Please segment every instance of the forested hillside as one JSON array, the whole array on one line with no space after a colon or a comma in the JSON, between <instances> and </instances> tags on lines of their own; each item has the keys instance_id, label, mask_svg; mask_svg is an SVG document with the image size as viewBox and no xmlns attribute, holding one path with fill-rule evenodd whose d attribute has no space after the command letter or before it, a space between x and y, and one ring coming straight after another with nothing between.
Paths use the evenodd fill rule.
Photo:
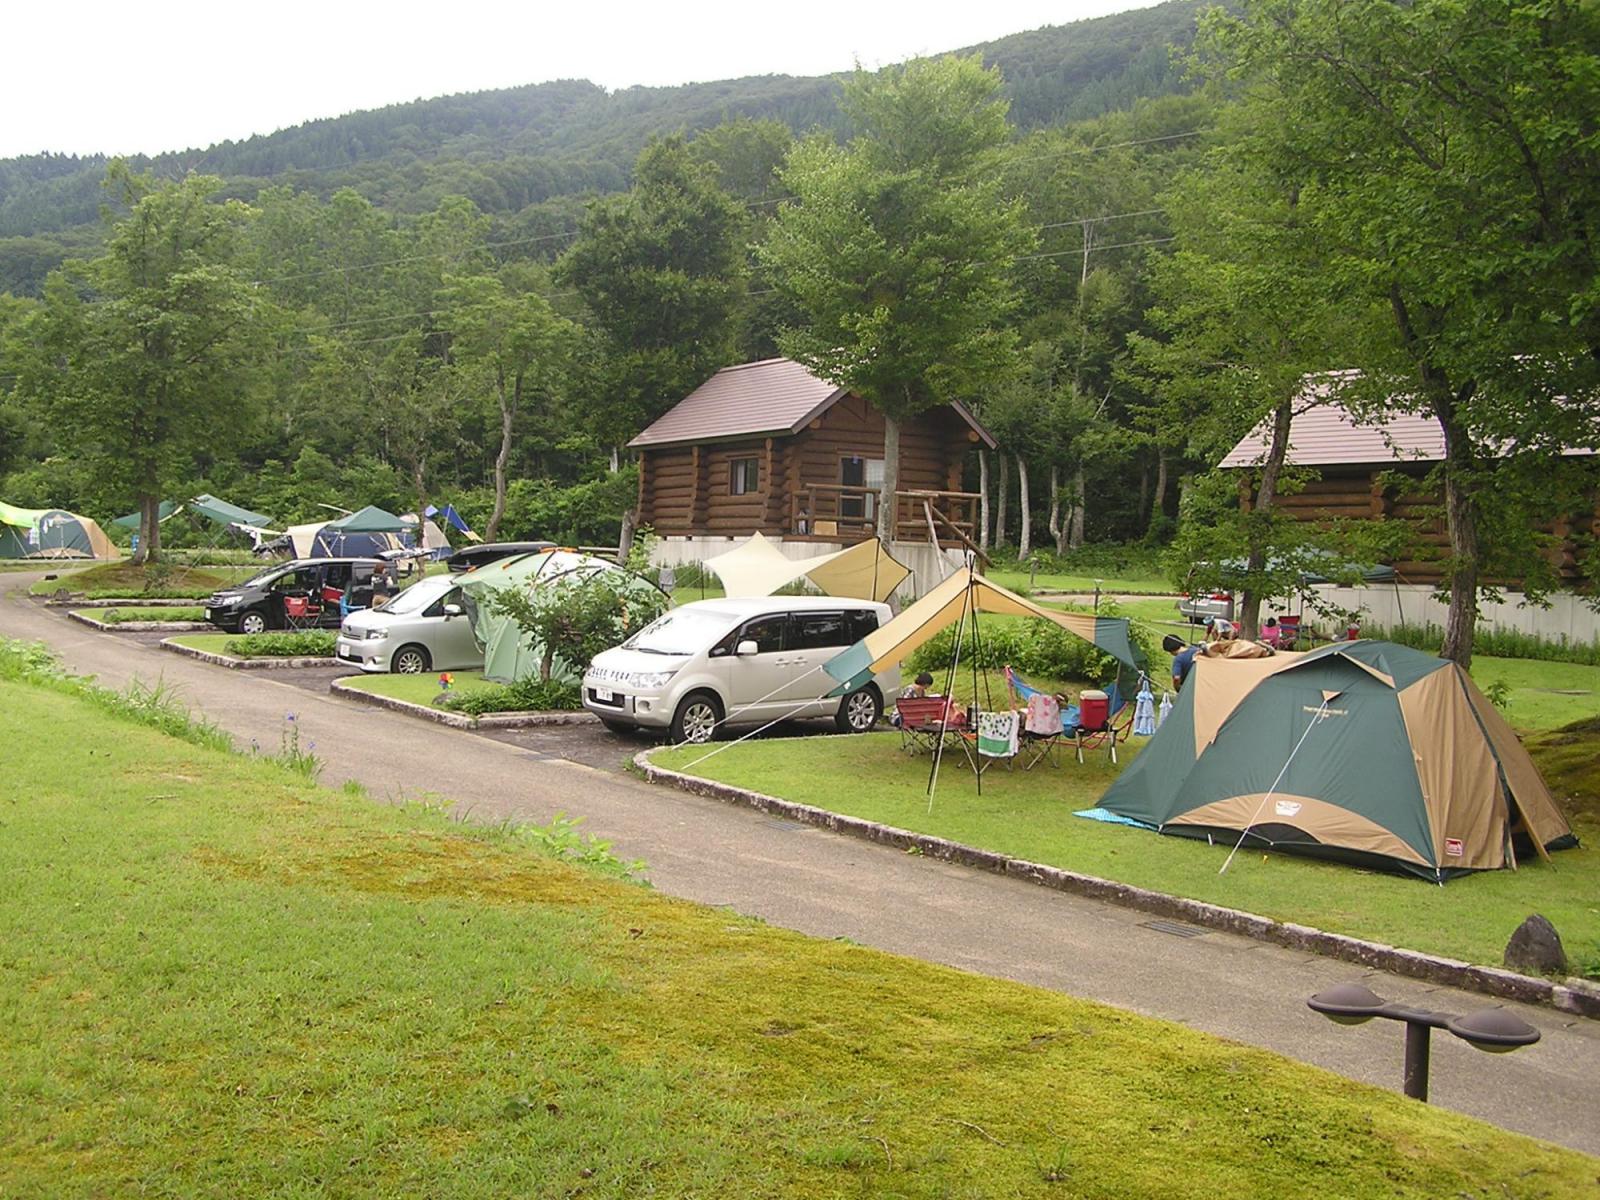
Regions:
<instances>
[{"instance_id":1,"label":"forested hillside","mask_svg":"<svg viewBox=\"0 0 1600 1200\"><path fill-rule=\"evenodd\" d=\"M229 195L252 201L265 186L285 185L326 198L347 186L387 211L411 215L428 211L447 195L464 195L513 233L570 227L570 205L553 216L536 211L555 198L619 191L628 185L635 159L650 136L677 132L694 133L739 117L776 120L798 134L819 126L840 132L839 79L767 76L665 88L631 88L609 93L588 81L572 80L416 101L322 120L236 142L130 160L133 169L172 179L192 171L222 177ZM1173 0L1154 8L1022 33L977 48L1006 78L1014 122L1022 131L1129 107L1137 98L1170 94L1183 86L1168 49L1191 41L1197 0ZM98 240L106 159L47 154L0 161L0 291L34 295L50 267Z\"/></svg>"}]
</instances>

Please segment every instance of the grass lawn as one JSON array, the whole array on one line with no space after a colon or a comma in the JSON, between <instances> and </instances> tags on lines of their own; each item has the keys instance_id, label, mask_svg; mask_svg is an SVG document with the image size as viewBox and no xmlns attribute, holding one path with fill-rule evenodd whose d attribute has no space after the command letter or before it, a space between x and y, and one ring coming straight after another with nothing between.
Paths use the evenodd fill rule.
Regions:
<instances>
[{"instance_id":1,"label":"grass lawn","mask_svg":"<svg viewBox=\"0 0 1600 1200\"><path fill-rule=\"evenodd\" d=\"M985 571L986 576L1010 590L1054 591L1093 594L1098 579L1101 594L1111 593L1135 595L1150 595L1170 593L1174 590L1170 580L1158 572L1131 572L1105 575L1052 573L1041 570L1033 574L1031 586L1029 570L1003 566Z\"/></svg>"},{"instance_id":2,"label":"grass lawn","mask_svg":"<svg viewBox=\"0 0 1600 1200\"><path fill-rule=\"evenodd\" d=\"M260 563L245 566L189 567L173 564L157 582L157 586L151 587L144 566L135 567L125 559L80 569L62 570L56 579L38 581L29 587L32 594L49 595L64 587L74 592L82 592L90 599L116 599L125 597L135 600L145 596L164 598L204 598L217 589L249 577L263 569Z\"/></svg>"},{"instance_id":3,"label":"grass lawn","mask_svg":"<svg viewBox=\"0 0 1600 1200\"><path fill-rule=\"evenodd\" d=\"M82 614L109 624L150 621L205 621L205 610L200 607L155 607L145 608L130 606L114 608L82 610Z\"/></svg>"},{"instance_id":4,"label":"grass lawn","mask_svg":"<svg viewBox=\"0 0 1600 1200\"><path fill-rule=\"evenodd\" d=\"M947 758L931 813L926 794L929 760L900 753L898 733L861 736L752 741L735 745L693 767L705 748L659 751L655 763L789 799L1077 871L1347 934L1498 966L1508 937L1530 912L1541 912L1555 924L1574 960L1600 973L1600 825L1579 828L1584 847L1557 854L1554 868L1535 861L1518 871L1486 872L1453 881L1444 886L1286 855L1241 854L1226 876L1217 875L1228 848L1075 817L1074 810L1093 807L1119 771L1100 753L1080 765L1068 755L1059 770L1042 765L1031 771L990 769L979 797L963 760ZM1590 742L1590 753L1600 749L1599 736Z\"/></svg>"},{"instance_id":5,"label":"grass lawn","mask_svg":"<svg viewBox=\"0 0 1600 1200\"><path fill-rule=\"evenodd\" d=\"M151 1193L172 1196L1050 1196L1095 1197L1580 1195L1593 1188L1598 1162L1259 1051L1061 995L782 931L729 912L676 901L536 855L514 832L463 827L432 808L380 806L353 792L317 788L283 768L181 743L47 688L0 679L0 706L12 714L0 870L11 885L0 915L3 938L0 1169L8 1193L72 1198ZM61 756L56 733L65 727L95 754Z\"/></svg>"},{"instance_id":6,"label":"grass lawn","mask_svg":"<svg viewBox=\"0 0 1600 1200\"><path fill-rule=\"evenodd\" d=\"M438 680L439 671L414 675L379 673L362 673L344 677L340 682L344 686L373 694L397 699L430 707L441 691ZM452 671L452 693L470 692L501 686L484 679L481 671Z\"/></svg>"}]
</instances>

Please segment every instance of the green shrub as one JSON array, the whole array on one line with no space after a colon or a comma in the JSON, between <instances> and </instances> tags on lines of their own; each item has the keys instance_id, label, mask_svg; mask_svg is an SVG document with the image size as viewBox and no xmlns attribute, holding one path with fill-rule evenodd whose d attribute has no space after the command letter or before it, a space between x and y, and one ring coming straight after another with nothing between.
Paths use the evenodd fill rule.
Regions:
<instances>
[{"instance_id":1,"label":"green shrub","mask_svg":"<svg viewBox=\"0 0 1600 1200\"><path fill-rule=\"evenodd\" d=\"M1474 636L1473 653L1486 656L1575 663L1581 665L1600 666L1600 640L1577 643L1566 638L1550 639L1516 630L1479 629ZM1364 636L1393 642L1436 654L1443 645L1443 629L1435 624L1429 623L1421 626L1411 625L1386 629L1380 626L1361 625Z\"/></svg>"},{"instance_id":2,"label":"green shrub","mask_svg":"<svg viewBox=\"0 0 1600 1200\"><path fill-rule=\"evenodd\" d=\"M1104 684L1117 678L1120 666L1118 660L1076 635L1051 622L1035 618L999 618L980 614L975 637L971 629L964 635L960 659L962 664L996 671L1008 664L1023 675ZM935 674L950 666L956 627L951 625L917 649L904 665L903 675L925 670ZM1152 661L1155 637L1141 622L1130 623L1130 638L1136 657ZM1099 616L1119 616L1114 601L1101 600ZM1089 611L1078 606L1071 606L1073 611Z\"/></svg>"},{"instance_id":3,"label":"green shrub","mask_svg":"<svg viewBox=\"0 0 1600 1200\"><path fill-rule=\"evenodd\" d=\"M518 711L569 711L581 708L581 695L578 685L554 679L548 680L532 678L505 685L484 686L470 691L444 693L433 702L438 706L450 711L477 716L494 713Z\"/></svg>"},{"instance_id":4,"label":"green shrub","mask_svg":"<svg viewBox=\"0 0 1600 1200\"><path fill-rule=\"evenodd\" d=\"M329 657L334 654L337 637L336 632L321 630L305 630L301 631L275 632L239 636L226 641L224 649L229 654L244 657Z\"/></svg>"}]
</instances>

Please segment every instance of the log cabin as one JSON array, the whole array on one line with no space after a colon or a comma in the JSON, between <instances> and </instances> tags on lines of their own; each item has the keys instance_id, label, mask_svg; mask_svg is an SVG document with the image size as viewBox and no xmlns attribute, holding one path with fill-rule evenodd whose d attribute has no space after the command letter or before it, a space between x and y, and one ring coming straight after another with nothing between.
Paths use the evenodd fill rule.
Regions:
<instances>
[{"instance_id":1,"label":"log cabin","mask_svg":"<svg viewBox=\"0 0 1600 1200\"><path fill-rule=\"evenodd\" d=\"M1449 544L1439 491L1424 478L1444 457L1443 432L1433 417L1397 412L1380 423L1360 424L1337 402L1324 402L1299 411L1292 419L1288 463L1317 472L1299 491L1279 497L1275 506L1299 519L1323 523L1339 518L1406 521L1414 530L1412 557L1391 564L1404 582L1433 586L1442 582ZM1600 536L1600 498L1590 511L1548 524L1543 531L1558 539L1549 552L1564 585L1577 586L1582 574L1578 560L1580 535ZM1246 436L1219 463L1220 468L1244 470L1264 461L1269 447L1269 431L1264 427ZM1240 505L1249 508L1252 491L1248 478L1241 478ZM1568 453L1593 458L1593 450L1575 450ZM1516 587L1518 580L1485 581Z\"/></svg>"},{"instance_id":2,"label":"log cabin","mask_svg":"<svg viewBox=\"0 0 1600 1200\"><path fill-rule=\"evenodd\" d=\"M793 359L775 358L723 368L628 443L639 455L638 521L663 537L744 537L755 532L790 541L849 544L874 536L883 473L885 424L882 415L861 397L818 378ZM964 406L951 403L902 423L894 538L930 542L935 532L941 547L976 538L976 495L961 490L969 453L980 445L993 449L996 441Z\"/></svg>"}]
</instances>

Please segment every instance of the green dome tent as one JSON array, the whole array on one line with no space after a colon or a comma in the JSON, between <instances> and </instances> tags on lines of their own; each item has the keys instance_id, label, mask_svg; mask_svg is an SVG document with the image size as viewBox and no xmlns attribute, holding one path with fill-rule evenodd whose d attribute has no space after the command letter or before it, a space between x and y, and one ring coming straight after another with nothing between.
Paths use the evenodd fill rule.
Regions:
<instances>
[{"instance_id":1,"label":"green dome tent","mask_svg":"<svg viewBox=\"0 0 1600 1200\"><path fill-rule=\"evenodd\" d=\"M538 675L544 648L523 637L520 628L507 616L490 610L484 602L490 592L507 587L528 591L564 580L583 579L604 572L615 572L629 579L628 589L639 588L659 600L660 588L611 561L569 550L551 550L494 561L462 575L460 582L476 640L485 650L484 678L497 682L510 683ZM565 682L578 682L587 663L567 663L558 657L553 664L552 677Z\"/></svg>"},{"instance_id":2,"label":"green dome tent","mask_svg":"<svg viewBox=\"0 0 1600 1200\"><path fill-rule=\"evenodd\" d=\"M1456 664L1397 644L1366 640L1262 658L1198 657L1170 715L1138 758L1105 794L1100 806L1113 817L1174 834L1264 846L1410 872L1438 882L1465 871L1515 866L1518 850L1540 854L1577 844L1576 839L1526 751L1504 719Z\"/></svg>"},{"instance_id":3,"label":"green dome tent","mask_svg":"<svg viewBox=\"0 0 1600 1200\"><path fill-rule=\"evenodd\" d=\"M96 522L89 518L58 509L24 509L0 503L0 559L45 558L115 558L120 553Z\"/></svg>"}]
</instances>

